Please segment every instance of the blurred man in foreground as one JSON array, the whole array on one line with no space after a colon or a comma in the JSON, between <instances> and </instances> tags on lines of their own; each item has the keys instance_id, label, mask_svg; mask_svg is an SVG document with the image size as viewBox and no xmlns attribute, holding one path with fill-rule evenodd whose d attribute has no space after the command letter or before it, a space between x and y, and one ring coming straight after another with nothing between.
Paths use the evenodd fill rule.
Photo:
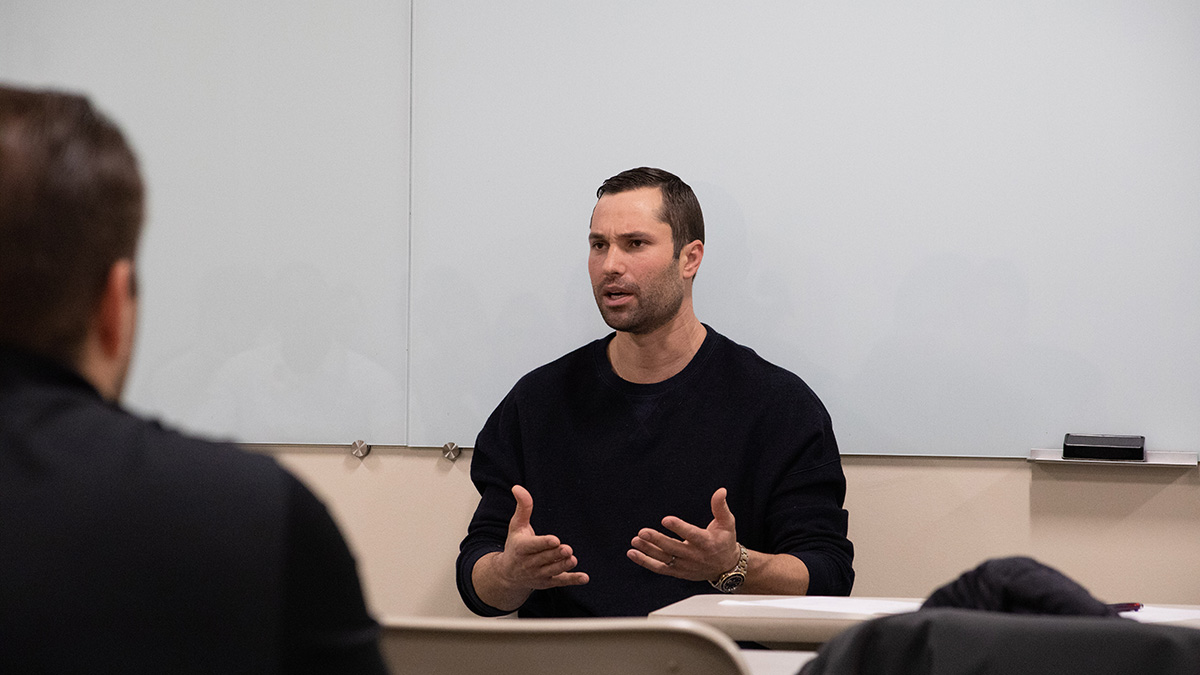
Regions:
<instances>
[{"instance_id":1,"label":"blurred man in foreground","mask_svg":"<svg viewBox=\"0 0 1200 675\"><path fill-rule=\"evenodd\" d=\"M143 217L143 186L134 155L117 127L80 96L0 87L0 672L252 673L315 672L382 673L377 626L365 607L355 562L329 513L307 488L268 457L246 454L231 446L192 439L131 415L117 404L130 361L136 323L137 289L134 260Z\"/></svg>"}]
</instances>

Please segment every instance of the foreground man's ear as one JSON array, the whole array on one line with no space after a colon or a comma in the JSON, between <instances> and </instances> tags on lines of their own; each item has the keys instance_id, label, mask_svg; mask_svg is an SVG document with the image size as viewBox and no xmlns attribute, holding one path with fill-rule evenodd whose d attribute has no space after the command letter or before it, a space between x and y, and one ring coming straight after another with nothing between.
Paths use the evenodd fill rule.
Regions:
<instances>
[{"instance_id":1,"label":"foreground man's ear","mask_svg":"<svg viewBox=\"0 0 1200 675\"><path fill-rule=\"evenodd\" d=\"M130 259L120 259L110 268L83 346L80 367L81 372L105 398L115 399L119 397L131 358L136 324L136 281L133 263Z\"/></svg>"}]
</instances>

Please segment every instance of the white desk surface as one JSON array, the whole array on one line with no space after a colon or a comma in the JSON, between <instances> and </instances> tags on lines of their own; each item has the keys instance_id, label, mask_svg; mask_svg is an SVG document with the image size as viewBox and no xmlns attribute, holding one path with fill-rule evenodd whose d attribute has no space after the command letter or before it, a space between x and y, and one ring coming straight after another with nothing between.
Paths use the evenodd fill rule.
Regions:
<instances>
[{"instance_id":1,"label":"white desk surface","mask_svg":"<svg viewBox=\"0 0 1200 675\"><path fill-rule=\"evenodd\" d=\"M651 613L651 617L692 619L713 626L736 640L790 644L821 644L843 631L861 622L885 614L871 611L872 607L851 602L846 610L794 608L785 605L788 596L700 594L674 603ZM900 611L917 608L922 600L911 598L842 598L853 601L863 600L902 604L893 606ZM831 598L818 598L821 603L836 605L838 600Z\"/></svg>"},{"instance_id":2,"label":"white desk surface","mask_svg":"<svg viewBox=\"0 0 1200 675\"><path fill-rule=\"evenodd\" d=\"M802 645L806 648L826 642L839 633L861 622L877 617L917 609L923 600L914 598L871 598L865 597L831 598L822 597L794 598L787 596L701 594L672 604L651 613L651 617L692 619L713 626L736 640L761 642L765 644ZM1200 629L1200 605L1148 605L1139 612L1130 612L1122 615L1138 621L1183 626Z\"/></svg>"},{"instance_id":3,"label":"white desk surface","mask_svg":"<svg viewBox=\"0 0 1200 675\"><path fill-rule=\"evenodd\" d=\"M740 652L749 669L751 675L796 675L804 664L816 657L816 651L763 650L745 649Z\"/></svg>"}]
</instances>

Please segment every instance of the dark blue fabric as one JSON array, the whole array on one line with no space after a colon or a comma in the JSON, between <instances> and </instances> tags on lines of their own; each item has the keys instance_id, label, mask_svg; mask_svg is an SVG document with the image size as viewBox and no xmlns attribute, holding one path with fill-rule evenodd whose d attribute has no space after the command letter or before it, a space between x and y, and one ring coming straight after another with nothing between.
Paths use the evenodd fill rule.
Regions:
<instances>
[{"instance_id":1,"label":"dark blue fabric","mask_svg":"<svg viewBox=\"0 0 1200 675\"><path fill-rule=\"evenodd\" d=\"M78 374L39 357L0 347L0 672L175 673L386 672L378 649L378 627L366 611L353 558L326 508L299 482L269 457L245 453L231 446L189 438L143 420L106 401Z\"/></svg>"},{"instance_id":2,"label":"dark blue fabric","mask_svg":"<svg viewBox=\"0 0 1200 675\"><path fill-rule=\"evenodd\" d=\"M1117 616L1118 612L1095 598L1083 587L1057 570L1028 557L1008 557L988 560L932 593L922 606L922 609L942 607L974 609L1013 613L1094 616Z\"/></svg>"},{"instance_id":3,"label":"dark blue fabric","mask_svg":"<svg viewBox=\"0 0 1200 675\"><path fill-rule=\"evenodd\" d=\"M1016 614L961 609L937 608L879 618L863 623L841 633L822 646L816 658L803 666L801 675L1059 675L1064 673L1113 674L1195 675L1200 672L1200 630L1174 626L1143 624L1125 619L1104 617Z\"/></svg>"}]
</instances>

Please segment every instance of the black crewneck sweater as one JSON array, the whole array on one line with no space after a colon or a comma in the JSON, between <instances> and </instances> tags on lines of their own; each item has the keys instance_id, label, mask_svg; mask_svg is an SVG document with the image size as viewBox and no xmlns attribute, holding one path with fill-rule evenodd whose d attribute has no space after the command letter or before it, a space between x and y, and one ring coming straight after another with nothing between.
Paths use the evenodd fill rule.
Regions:
<instances>
[{"instance_id":1,"label":"black crewneck sweater","mask_svg":"<svg viewBox=\"0 0 1200 675\"><path fill-rule=\"evenodd\" d=\"M483 616L503 613L479 601L469 577L476 561L488 552L502 550L515 505L510 486L521 483L533 496L532 528L539 534L554 534L571 547L590 580L587 585L535 591L518 612L527 617L638 616L697 593L715 592L708 583L681 580L648 572L625 557L632 539L642 527L661 528L661 518L671 514L703 528L712 520L710 497L717 488L726 487L740 542L754 551L794 554L810 571L809 595L849 595L853 581L853 547L846 537L845 482L829 415L815 394L796 376L708 328L706 339L690 363L678 374L658 384L634 384L615 375L605 353L612 333L523 376L487 421L475 444L470 475L482 497L460 548L457 569L458 590L469 608Z\"/></svg>"}]
</instances>

